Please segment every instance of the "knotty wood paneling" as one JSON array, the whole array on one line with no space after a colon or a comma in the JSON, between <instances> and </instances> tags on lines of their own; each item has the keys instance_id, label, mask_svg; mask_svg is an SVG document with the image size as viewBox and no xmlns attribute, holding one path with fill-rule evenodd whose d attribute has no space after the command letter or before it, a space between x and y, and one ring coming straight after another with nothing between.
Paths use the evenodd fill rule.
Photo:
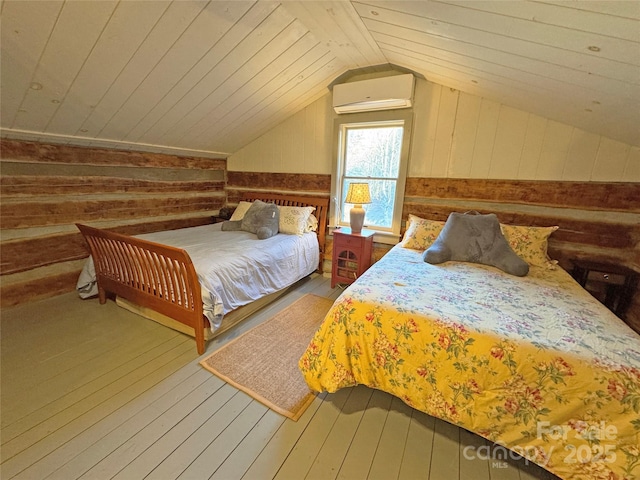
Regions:
<instances>
[{"instance_id":1,"label":"knotty wood paneling","mask_svg":"<svg viewBox=\"0 0 640 480\"><path fill-rule=\"evenodd\" d=\"M285 191L317 193L324 193L328 195L331 189L331 175L315 174L285 173L238 172L227 172L227 188L248 190L255 189L276 189Z\"/></svg>"},{"instance_id":2,"label":"knotty wood paneling","mask_svg":"<svg viewBox=\"0 0 640 480\"><path fill-rule=\"evenodd\" d=\"M200 213L217 210L224 205L225 201L224 195L191 196L192 192L181 192L182 197L174 197L164 198L160 196L154 196L150 198L142 198L83 200L34 202L27 202L3 203L0 207L3 228L9 229L41 226L48 225L61 225L84 221L120 220L138 217L158 217L167 215Z\"/></svg>"},{"instance_id":3,"label":"knotty wood paneling","mask_svg":"<svg viewBox=\"0 0 640 480\"><path fill-rule=\"evenodd\" d=\"M85 148L35 142L26 142L2 139L0 143L2 150L2 159L11 161L24 160L38 163L75 164L122 166L139 166L146 167L215 170L224 170L226 166L226 159L218 159L171 155L155 153L141 152L96 148Z\"/></svg>"},{"instance_id":4,"label":"knotty wood paneling","mask_svg":"<svg viewBox=\"0 0 640 480\"><path fill-rule=\"evenodd\" d=\"M102 149L2 140L0 144L2 174L0 178L2 242L0 246L0 273L4 280L1 290L3 307L74 290L79 271L78 260L89 256L86 246L74 223L87 223L126 234L137 234L207 224L225 203L226 160Z\"/></svg>"},{"instance_id":5,"label":"knotty wood paneling","mask_svg":"<svg viewBox=\"0 0 640 480\"><path fill-rule=\"evenodd\" d=\"M160 193L185 192L201 190L214 192L224 190L224 181L192 182L186 182L177 181L165 182L151 181L112 177L67 177L23 175L22 176L0 177L0 195L6 196L15 195L49 195L72 194L92 194L98 191L102 193ZM3 169L2 173L6 175L6 169Z\"/></svg>"},{"instance_id":6,"label":"knotty wood paneling","mask_svg":"<svg viewBox=\"0 0 640 480\"><path fill-rule=\"evenodd\" d=\"M11 284L3 284L1 288L1 307L6 307L18 305L30 301L43 299L66 293L75 289L80 269L75 271L57 274L48 274L36 280L28 280Z\"/></svg>"},{"instance_id":7,"label":"knotty wood paneling","mask_svg":"<svg viewBox=\"0 0 640 480\"><path fill-rule=\"evenodd\" d=\"M554 207L629 212L640 212L640 183L607 182L530 181L520 180L498 180L443 178L407 178L404 197L414 196L443 199L451 198L469 200L497 201L503 203L550 206Z\"/></svg>"}]
</instances>

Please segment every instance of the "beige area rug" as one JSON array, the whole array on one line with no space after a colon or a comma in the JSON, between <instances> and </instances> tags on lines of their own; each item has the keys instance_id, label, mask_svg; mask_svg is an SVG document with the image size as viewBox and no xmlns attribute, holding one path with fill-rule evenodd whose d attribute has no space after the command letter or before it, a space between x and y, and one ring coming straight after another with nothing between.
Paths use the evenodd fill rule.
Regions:
<instances>
[{"instance_id":1,"label":"beige area rug","mask_svg":"<svg viewBox=\"0 0 640 480\"><path fill-rule=\"evenodd\" d=\"M311 294L306 294L282 311L221 348L200 362L205 368L222 379L246 393L275 411L295 421L301 416L316 396L311 392L298 368L298 362L323 319L333 304L333 300Z\"/></svg>"}]
</instances>

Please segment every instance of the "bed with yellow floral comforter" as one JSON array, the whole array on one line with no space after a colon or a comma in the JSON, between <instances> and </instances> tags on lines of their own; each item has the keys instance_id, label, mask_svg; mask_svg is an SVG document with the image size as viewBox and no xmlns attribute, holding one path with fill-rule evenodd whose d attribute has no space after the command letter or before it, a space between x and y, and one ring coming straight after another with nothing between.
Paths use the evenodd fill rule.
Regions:
<instances>
[{"instance_id":1,"label":"bed with yellow floral comforter","mask_svg":"<svg viewBox=\"0 0 640 480\"><path fill-rule=\"evenodd\" d=\"M517 452L565 479L621 479L640 478L640 337L585 291L562 269L532 266L527 277L513 277L492 267L452 261L437 266L422 262L421 252L396 246L338 298L298 364L308 384L313 390L333 392L341 388L362 384L391 393L417 409L460 426Z\"/></svg>"}]
</instances>

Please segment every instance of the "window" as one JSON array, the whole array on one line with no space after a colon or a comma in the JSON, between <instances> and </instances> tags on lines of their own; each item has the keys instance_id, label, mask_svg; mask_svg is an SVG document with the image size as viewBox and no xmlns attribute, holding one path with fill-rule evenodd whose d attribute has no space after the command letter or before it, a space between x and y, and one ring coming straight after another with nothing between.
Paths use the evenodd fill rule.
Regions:
<instances>
[{"instance_id":1,"label":"window","mask_svg":"<svg viewBox=\"0 0 640 480\"><path fill-rule=\"evenodd\" d=\"M396 111L393 119L374 121L349 121L339 118L336 124L338 146L333 195L336 207L333 215L336 225L349 226L349 211L353 205L344 203L349 184L353 182L368 183L371 195L371 203L362 205L366 212L365 227L383 234L399 236L406 168L410 129L410 114L399 116Z\"/></svg>"}]
</instances>

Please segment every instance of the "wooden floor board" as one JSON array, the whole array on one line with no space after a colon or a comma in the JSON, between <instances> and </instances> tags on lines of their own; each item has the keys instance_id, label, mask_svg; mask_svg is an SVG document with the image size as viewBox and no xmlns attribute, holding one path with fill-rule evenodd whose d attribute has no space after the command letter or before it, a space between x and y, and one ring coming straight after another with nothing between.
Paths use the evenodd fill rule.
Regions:
<instances>
[{"instance_id":1,"label":"wooden floor board","mask_svg":"<svg viewBox=\"0 0 640 480\"><path fill-rule=\"evenodd\" d=\"M403 453L405 448L411 417L411 408L398 398L393 398L390 409L383 428L375 455L373 459L368 479L373 480L386 480L390 478L398 478L402 462Z\"/></svg>"},{"instance_id":2,"label":"wooden floor board","mask_svg":"<svg viewBox=\"0 0 640 480\"><path fill-rule=\"evenodd\" d=\"M238 479L243 477L254 461L262 451L266 445L285 421L286 418L271 410L267 410L263 416L245 437L234 449L231 453L210 478L213 480L219 480Z\"/></svg>"},{"instance_id":3,"label":"wooden floor board","mask_svg":"<svg viewBox=\"0 0 640 480\"><path fill-rule=\"evenodd\" d=\"M120 392L124 391L143 377L151 373L187 350L187 340L179 337L174 337L174 339L161 347L145 353L116 373L114 377L105 378L97 377L97 384L90 393L85 396L84 391L70 391L65 401L60 403L70 404L58 412L53 409L51 415L47 415L47 419L39 423L2 445L4 454L9 458L41 438L44 433L52 431L66 424L80 415L92 409L95 405L103 402ZM45 414L49 413L49 409L45 409Z\"/></svg>"},{"instance_id":4,"label":"wooden floor board","mask_svg":"<svg viewBox=\"0 0 640 480\"><path fill-rule=\"evenodd\" d=\"M358 386L353 389L330 433L318 454L311 468L306 477L307 480L327 480L336 478L352 439L359 425L367 405L374 391L364 386Z\"/></svg>"},{"instance_id":5,"label":"wooden floor board","mask_svg":"<svg viewBox=\"0 0 640 480\"><path fill-rule=\"evenodd\" d=\"M195 432L205 424L236 394L237 390L227 384L223 385L178 423L172 427L124 468L114 478L130 479L135 478L144 478L151 473L154 468L162 462L185 442Z\"/></svg>"},{"instance_id":6,"label":"wooden floor board","mask_svg":"<svg viewBox=\"0 0 640 480\"><path fill-rule=\"evenodd\" d=\"M98 324L92 320L96 315L97 298L83 302L73 292L44 300L27 303L2 311L8 313L2 321L3 339L2 349L11 355L6 360L10 362L27 358L31 355L36 354L37 361L41 360L40 354L50 351L63 351L75 345L80 341L90 341L95 337L94 333L100 329L104 330L104 325ZM24 342L32 343L31 349L25 351L20 349ZM68 309L70 303L73 303L73 310ZM65 335L59 335L62 329Z\"/></svg>"},{"instance_id":7,"label":"wooden floor board","mask_svg":"<svg viewBox=\"0 0 640 480\"><path fill-rule=\"evenodd\" d=\"M435 428L435 418L413 409L402 459L402 463L398 477L399 480L427 480L429 475Z\"/></svg>"},{"instance_id":8,"label":"wooden floor board","mask_svg":"<svg viewBox=\"0 0 640 480\"><path fill-rule=\"evenodd\" d=\"M289 454L274 478L284 480L299 478L304 478L312 466L315 459L325 442L328 435L353 389L342 389L334 394L328 395L307 426L296 445Z\"/></svg>"},{"instance_id":9,"label":"wooden floor board","mask_svg":"<svg viewBox=\"0 0 640 480\"><path fill-rule=\"evenodd\" d=\"M24 435L18 437L7 444L11 449L8 453L5 445L2 450L3 456L7 455L8 460L2 464L2 474L9 478L21 472L95 424L112 413L118 410L145 391L160 382L194 356L190 342L186 340L160 358L160 365L152 365L147 369L141 369L133 376L126 379L125 385L119 385L113 389L107 389L104 400L91 409L74 418L72 410L65 411L63 418L54 417L57 429L52 434L45 430L41 432L41 428L31 430ZM25 478L32 478L26 474Z\"/></svg>"},{"instance_id":10,"label":"wooden floor board","mask_svg":"<svg viewBox=\"0 0 640 480\"><path fill-rule=\"evenodd\" d=\"M24 377L25 371L38 377L59 373L57 362L68 357L77 361L82 353L95 347L105 346L110 349L119 344L142 337L149 332L158 333L157 324L151 325L140 317L130 313L125 314L114 302L108 302L104 305L99 305L97 299L81 300L74 294L66 294L54 298L19 306L9 310L2 323L3 337L2 346L6 359L2 362L5 374ZM52 366L56 368L43 368L34 373L34 366ZM34 317L40 321L34 325L30 322Z\"/></svg>"},{"instance_id":11,"label":"wooden floor board","mask_svg":"<svg viewBox=\"0 0 640 480\"><path fill-rule=\"evenodd\" d=\"M493 464L485 459L466 460L464 447L478 448L487 444L483 439L410 408L394 396L362 386L318 395L297 423L284 418L201 368L193 339L118 307L112 300L101 306L96 299L80 300L72 293L2 311L0 349L0 424L0 478L36 480L105 479L119 480L197 478L257 480L274 479L342 479L460 480L551 480L555 477L535 465L509 458L506 464ZM287 307L308 292L336 300L344 288L330 288L330 277L314 274L292 287L286 294L207 344L206 356Z\"/></svg>"},{"instance_id":12,"label":"wooden floor board","mask_svg":"<svg viewBox=\"0 0 640 480\"><path fill-rule=\"evenodd\" d=\"M149 329L134 328L142 323L138 320L128 323L126 328L115 328L119 335L100 335L89 342L81 342L52 359L44 361L36 356L20 362L23 371L17 371L3 360L2 371L4 381L9 383L14 387L13 394L9 392L3 396L2 402L3 412L3 429L10 421L14 421L27 413L23 409L28 408L39 410L55 393L55 389L65 391L76 387L87 381L93 380L101 374L103 368L109 370L122 363L126 363L130 358L134 358L150 348L148 345L154 346L177 336L177 332L170 333L157 331L153 336L146 335ZM31 351L29 342L16 342L22 344L21 351ZM24 397L27 393L33 400L29 402L24 402ZM10 354L4 351L4 356L11 358ZM7 338L7 333L3 331L3 338ZM40 395L44 391L48 395ZM122 358L126 354L129 358ZM51 340L47 343L56 343Z\"/></svg>"},{"instance_id":13,"label":"wooden floor board","mask_svg":"<svg viewBox=\"0 0 640 480\"><path fill-rule=\"evenodd\" d=\"M136 369L142 364L156 357L173 344L180 344L185 340L177 334L159 342L142 342L134 344L139 350L129 352L116 349L109 356L112 360L112 365L98 365L95 371L91 372L92 364L83 362L80 369L70 369L63 377L53 381L43 382L36 391L28 390L24 393L35 400L28 402L22 402L12 408L7 408L4 412L15 419L12 423L3 428L3 443L4 443L33 428L76 404L90 405L89 397L102 389L106 385L116 381Z\"/></svg>"},{"instance_id":14,"label":"wooden floor board","mask_svg":"<svg viewBox=\"0 0 640 480\"><path fill-rule=\"evenodd\" d=\"M55 473L53 477L62 480L66 478L76 478L90 471L93 478L111 478L150 446L169 429L219 389L224 383L218 380L204 377L198 372L179 384L174 388L155 400L129 420L100 439Z\"/></svg>"},{"instance_id":15,"label":"wooden floor board","mask_svg":"<svg viewBox=\"0 0 640 480\"><path fill-rule=\"evenodd\" d=\"M207 479L222 465L232 452L236 446L240 443L257 423L263 418L266 413L268 408L261 403L252 399L245 409L226 427L189 466L178 478L183 480L188 479Z\"/></svg>"},{"instance_id":16,"label":"wooden floor board","mask_svg":"<svg viewBox=\"0 0 640 480\"><path fill-rule=\"evenodd\" d=\"M486 454L488 446L486 441L480 437L469 432L463 429L459 429L459 450L460 472L459 476L460 480L491 480L490 472L492 468L501 468L501 465L494 464Z\"/></svg>"},{"instance_id":17,"label":"wooden floor board","mask_svg":"<svg viewBox=\"0 0 640 480\"><path fill-rule=\"evenodd\" d=\"M430 470L430 477L436 479L455 478L459 478L459 465L460 454L459 449L460 433L460 429L449 423L439 419L435 420L434 440L432 450Z\"/></svg>"},{"instance_id":18,"label":"wooden floor board","mask_svg":"<svg viewBox=\"0 0 640 480\"><path fill-rule=\"evenodd\" d=\"M373 392L362 419L354 435L339 472L337 478L347 480L355 480L368 478L372 462L376 452L393 397L386 393L378 390Z\"/></svg>"},{"instance_id":19,"label":"wooden floor board","mask_svg":"<svg viewBox=\"0 0 640 480\"><path fill-rule=\"evenodd\" d=\"M299 439L318 410L327 394L323 393L316 397L310 406L296 422L285 421L271 439L265 446L242 477L242 480L257 480L274 478L283 463L293 448L299 443Z\"/></svg>"},{"instance_id":20,"label":"wooden floor board","mask_svg":"<svg viewBox=\"0 0 640 480\"><path fill-rule=\"evenodd\" d=\"M247 407L251 402L251 398L242 392L234 389L233 393L217 411L197 428L185 441L152 470L146 478L158 480L173 479L178 478L201 454Z\"/></svg>"}]
</instances>

